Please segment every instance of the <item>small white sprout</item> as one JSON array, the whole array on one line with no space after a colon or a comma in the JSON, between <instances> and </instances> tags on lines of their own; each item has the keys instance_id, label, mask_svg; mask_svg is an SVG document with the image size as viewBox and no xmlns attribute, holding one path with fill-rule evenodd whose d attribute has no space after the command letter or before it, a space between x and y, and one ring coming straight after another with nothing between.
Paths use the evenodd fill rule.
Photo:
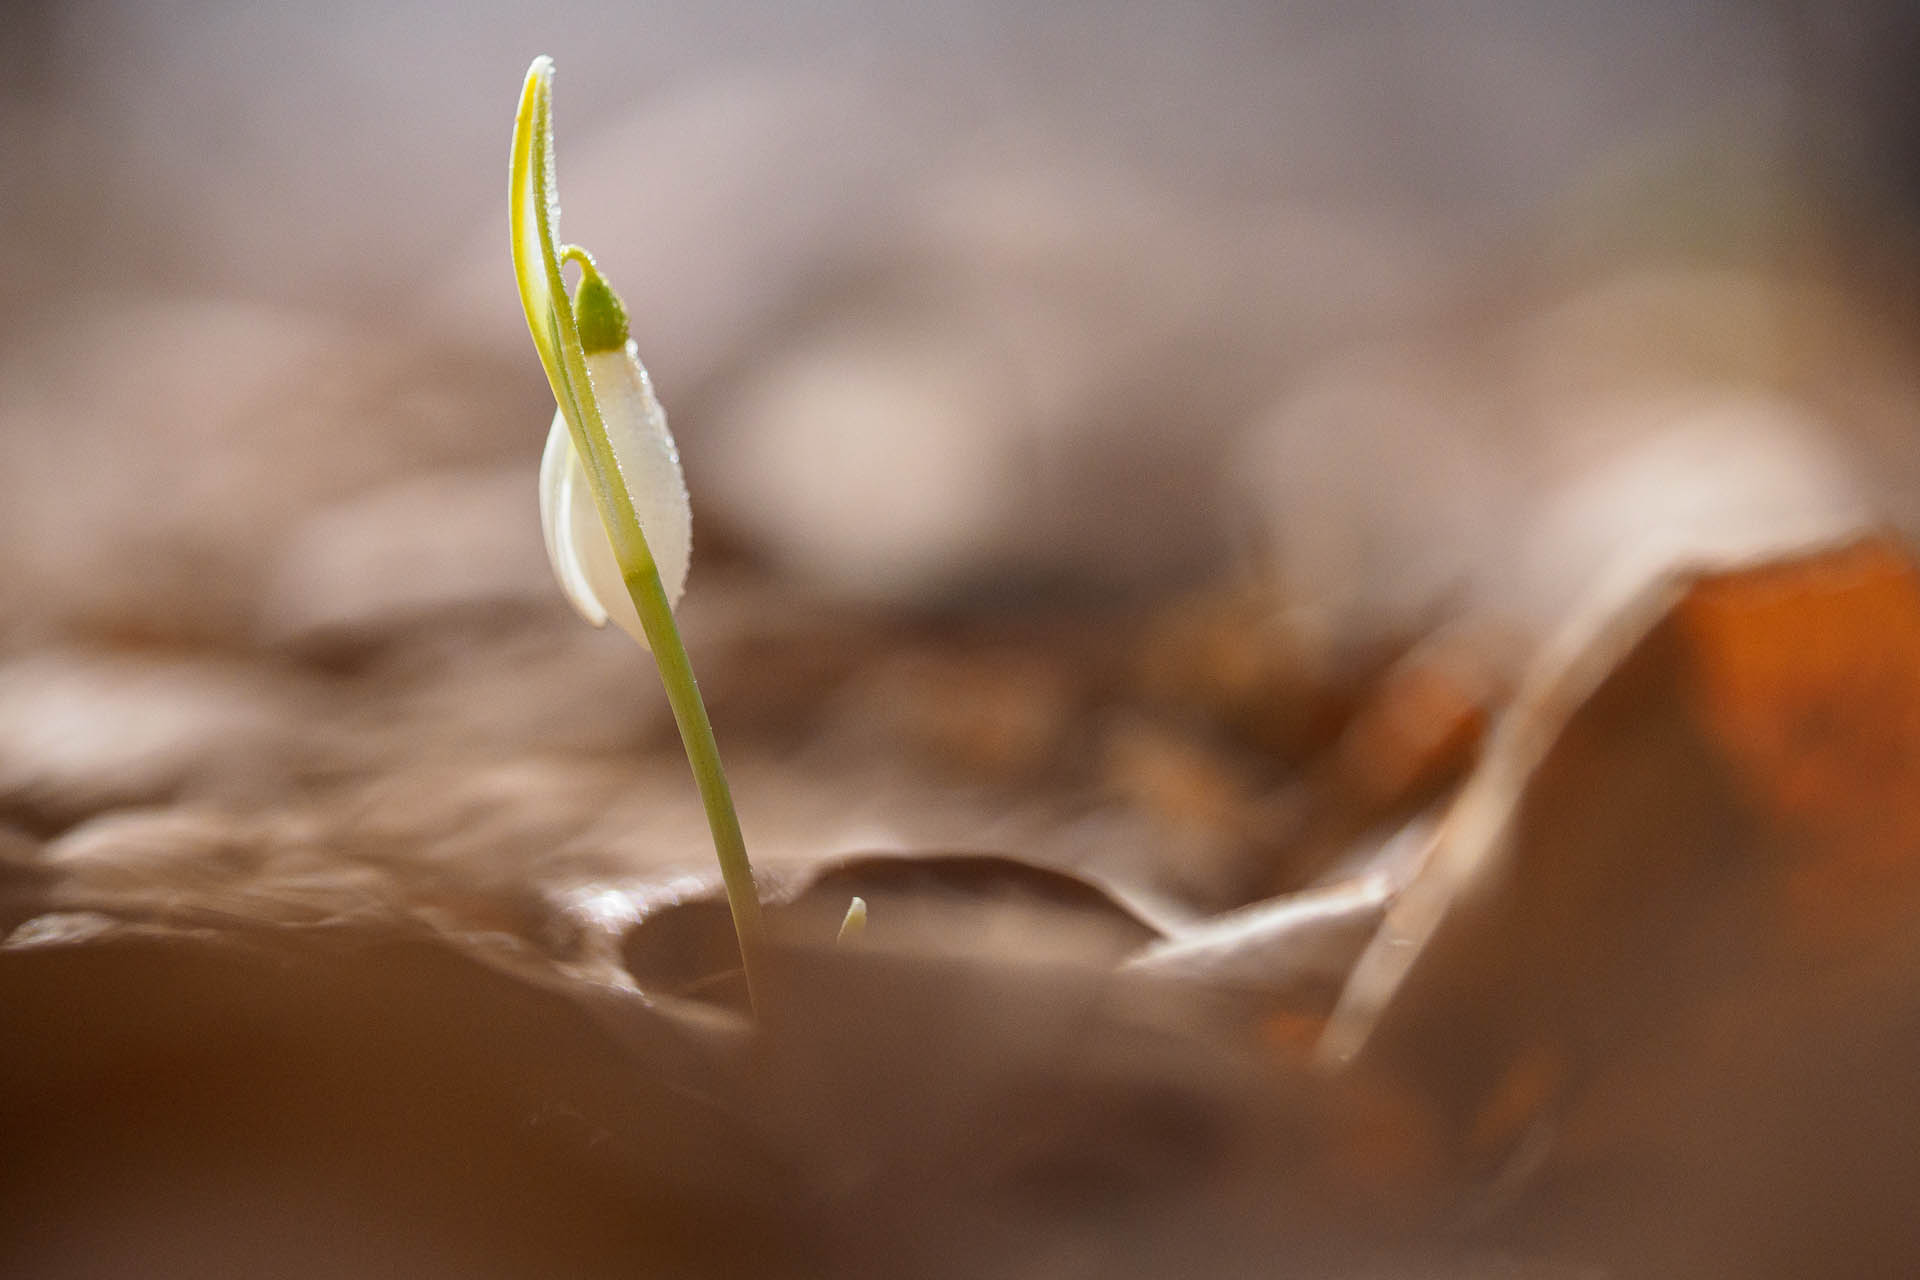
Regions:
<instances>
[{"instance_id":1,"label":"small white sprout","mask_svg":"<svg viewBox=\"0 0 1920 1280\"><path fill-rule=\"evenodd\" d=\"M836 937L836 943L842 945L848 944L859 940L865 931L868 913L867 905L864 899L858 896L853 896Z\"/></svg>"}]
</instances>

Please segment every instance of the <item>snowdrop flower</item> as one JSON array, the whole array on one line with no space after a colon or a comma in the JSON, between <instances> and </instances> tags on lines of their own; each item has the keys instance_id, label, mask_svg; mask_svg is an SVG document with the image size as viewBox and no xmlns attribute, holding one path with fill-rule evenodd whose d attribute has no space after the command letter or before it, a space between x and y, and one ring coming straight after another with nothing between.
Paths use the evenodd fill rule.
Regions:
<instances>
[{"instance_id":1,"label":"snowdrop flower","mask_svg":"<svg viewBox=\"0 0 1920 1280\"><path fill-rule=\"evenodd\" d=\"M679 462L665 417L630 339L625 310L584 249L556 245L557 204L552 153L552 61L536 57L524 82L511 148L509 217L514 271L530 334L558 406L541 465L540 495L543 530L549 557L565 593L587 620L601 626L611 618L652 651L706 812L735 924L750 999L759 1006L764 935L757 890L709 718L672 612L684 584L690 550L690 510ZM562 271L567 261L577 263L582 280L570 303Z\"/></svg>"},{"instance_id":2,"label":"snowdrop flower","mask_svg":"<svg viewBox=\"0 0 1920 1280\"><path fill-rule=\"evenodd\" d=\"M690 560L691 534L690 505L676 448L647 373L629 336L626 313L616 296L584 254L578 256L585 276L572 303L587 376L604 425L621 483L626 487L670 604L676 604L683 592ZM578 612L594 626L603 626L611 619L644 646L648 645L598 506L587 469L574 443L564 409L555 412L540 468L540 512L548 557L566 595Z\"/></svg>"}]
</instances>

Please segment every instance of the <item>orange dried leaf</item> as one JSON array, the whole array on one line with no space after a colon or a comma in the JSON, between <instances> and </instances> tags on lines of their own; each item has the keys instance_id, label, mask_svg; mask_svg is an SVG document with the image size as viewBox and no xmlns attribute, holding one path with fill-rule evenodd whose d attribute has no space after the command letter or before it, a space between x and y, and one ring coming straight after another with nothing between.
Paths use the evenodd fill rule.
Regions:
<instances>
[{"instance_id":1,"label":"orange dried leaf","mask_svg":"<svg viewBox=\"0 0 1920 1280\"><path fill-rule=\"evenodd\" d=\"M1709 578L1692 589L1674 618L1693 667L1692 694L1702 730L1730 770L1746 802L1780 830L1795 855L1788 886L1797 923L1834 942L1909 916L1920 897L1920 574L1911 560L1890 544L1873 540L1817 557Z\"/></svg>"}]
</instances>

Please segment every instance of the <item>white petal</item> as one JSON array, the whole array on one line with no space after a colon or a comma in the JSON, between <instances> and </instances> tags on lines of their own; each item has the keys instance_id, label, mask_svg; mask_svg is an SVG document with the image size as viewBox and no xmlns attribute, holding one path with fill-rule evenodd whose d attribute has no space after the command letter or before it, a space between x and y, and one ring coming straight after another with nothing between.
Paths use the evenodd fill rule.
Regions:
<instances>
[{"instance_id":1,"label":"white petal","mask_svg":"<svg viewBox=\"0 0 1920 1280\"><path fill-rule=\"evenodd\" d=\"M610 619L644 648L649 647L599 510L583 460L573 451L570 436L567 444L571 458L567 513L563 526L564 549L600 614L599 625Z\"/></svg>"},{"instance_id":2,"label":"white petal","mask_svg":"<svg viewBox=\"0 0 1920 1280\"><path fill-rule=\"evenodd\" d=\"M588 374L606 426L617 464L655 561L670 604L676 605L685 588L691 553L691 512L679 457L663 411L654 394L649 377L629 341L624 351L597 352L586 358Z\"/></svg>"},{"instance_id":3,"label":"white petal","mask_svg":"<svg viewBox=\"0 0 1920 1280\"><path fill-rule=\"evenodd\" d=\"M571 605L593 626L604 626L608 616L579 562L574 531L573 509L577 495L588 488L584 468L576 452L564 416L556 411L543 454L540 472L539 497L543 536L550 564Z\"/></svg>"}]
</instances>

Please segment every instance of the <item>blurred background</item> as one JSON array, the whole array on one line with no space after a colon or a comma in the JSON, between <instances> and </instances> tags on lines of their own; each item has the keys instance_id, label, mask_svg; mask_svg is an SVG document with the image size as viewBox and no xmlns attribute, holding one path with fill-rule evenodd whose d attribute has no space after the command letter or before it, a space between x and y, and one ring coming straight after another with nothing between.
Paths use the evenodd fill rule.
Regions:
<instances>
[{"instance_id":1,"label":"blurred background","mask_svg":"<svg viewBox=\"0 0 1920 1280\"><path fill-rule=\"evenodd\" d=\"M703 843L645 660L567 617L538 542L533 477L551 407L510 286L504 196L510 114L529 58L554 54L564 237L591 246L633 307L635 335L674 421L695 502L696 554L685 618L750 826L772 862L866 844L956 842L1097 863L1213 904L1304 881L1385 809L1417 804L1460 768L1524 655L1601 583L1677 556L1737 554L1920 517L1916 263L1920 184L1920 15L1898 3L1054 4L371 4L14 0L5 23L0 345L0 796L19 840L37 842L114 814L166 846L289 822L330 848L537 863L556 856L695 863Z\"/></svg>"},{"instance_id":2,"label":"blurred background","mask_svg":"<svg viewBox=\"0 0 1920 1280\"><path fill-rule=\"evenodd\" d=\"M1471 0L1459 3L717 0L694 4L398 0L8 0L0 24L0 1081L0 1272L37 1275L630 1274L790 1274L833 1243L844 1275L1318 1274L1529 1277L1914 1274L1920 788L1920 7L1909 0ZM682 448L694 509L694 567L680 616L767 889L853 850L992 852L1018 858L868 863L874 881L822 878L797 936L824 938L856 886L876 896L869 945L1094 959L1099 1016L1041 963L898 983L852 947L785 964L749 1068L640 1009L646 996L716 993L734 959L703 820L650 659L568 611L541 549L534 480L553 406L514 298L505 213L509 134L523 74L553 54L562 237L589 246L620 291ZM1513 694L1533 658L1664 566L1800 550L1874 528L1889 541L1700 588L1589 697ZM1172 998L1107 999L1104 979L1144 922ZM1298 1250L1346 1233L1368 1256L1344 1272ZM1360 1009L1366 1054L1322 1072ZM1396 1240L1434 1265L1386 1266Z\"/></svg>"}]
</instances>

